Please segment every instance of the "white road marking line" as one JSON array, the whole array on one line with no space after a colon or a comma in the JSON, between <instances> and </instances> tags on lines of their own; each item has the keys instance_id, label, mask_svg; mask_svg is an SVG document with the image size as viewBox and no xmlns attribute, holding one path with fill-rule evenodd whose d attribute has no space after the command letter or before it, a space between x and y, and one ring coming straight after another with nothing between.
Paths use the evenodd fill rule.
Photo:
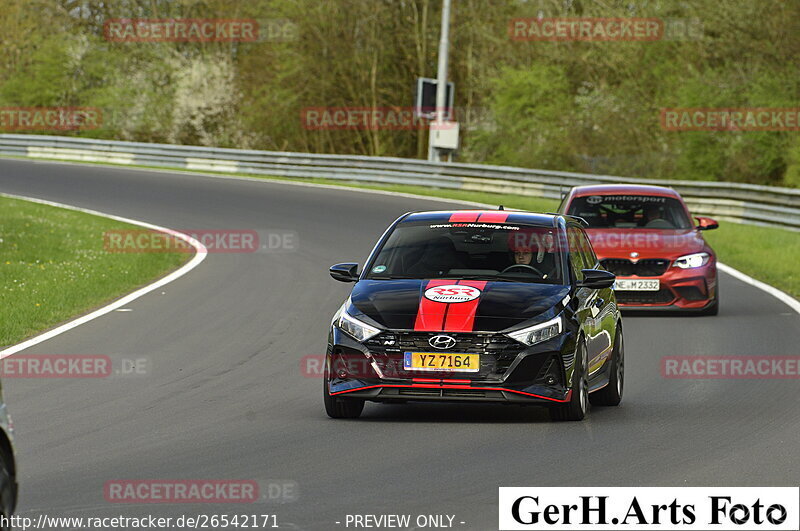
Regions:
<instances>
[{"instance_id":1,"label":"white road marking line","mask_svg":"<svg viewBox=\"0 0 800 531\"><path fill-rule=\"evenodd\" d=\"M791 308L800 315L800 301L794 298L790 295L770 285L753 278L725 264L717 262L718 269L773 296Z\"/></svg>"},{"instance_id":2,"label":"white road marking line","mask_svg":"<svg viewBox=\"0 0 800 531\"><path fill-rule=\"evenodd\" d=\"M181 277L199 265L206 257L208 251L204 245L190 236L171 229L136 220L46 200L11 194L0 193L0 196L33 202L99 216L170 234L185 241L194 247L196 252L191 260L178 269L153 283L122 297L103 307L22 342L0 350L0 360L59 335L72 329L125 306L131 302Z\"/></svg>"}]
</instances>

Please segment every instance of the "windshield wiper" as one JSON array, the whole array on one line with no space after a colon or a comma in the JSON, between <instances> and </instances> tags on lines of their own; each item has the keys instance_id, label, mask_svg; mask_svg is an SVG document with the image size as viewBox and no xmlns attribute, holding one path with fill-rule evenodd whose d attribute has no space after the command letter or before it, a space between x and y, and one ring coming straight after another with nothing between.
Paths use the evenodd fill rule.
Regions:
<instances>
[{"instance_id":1,"label":"windshield wiper","mask_svg":"<svg viewBox=\"0 0 800 531\"><path fill-rule=\"evenodd\" d=\"M504 275L501 272L498 276L499 280L500 279L517 282L528 283L553 283L553 279L537 277L509 275L508 274Z\"/></svg>"}]
</instances>

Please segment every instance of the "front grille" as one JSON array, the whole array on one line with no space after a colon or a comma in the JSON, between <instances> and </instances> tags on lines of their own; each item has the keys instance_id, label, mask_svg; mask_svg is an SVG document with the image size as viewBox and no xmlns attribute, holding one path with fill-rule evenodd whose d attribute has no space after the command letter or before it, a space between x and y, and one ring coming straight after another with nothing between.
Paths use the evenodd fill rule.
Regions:
<instances>
[{"instance_id":1,"label":"front grille","mask_svg":"<svg viewBox=\"0 0 800 531\"><path fill-rule=\"evenodd\" d=\"M600 262L606 270L622 277L636 276L643 277L651 277L660 276L665 273L669 266L670 261L666 259L644 259L636 262L626 259L605 259Z\"/></svg>"},{"instance_id":2,"label":"front grille","mask_svg":"<svg viewBox=\"0 0 800 531\"><path fill-rule=\"evenodd\" d=\"M429 341L433 336L445 334L456 339L456 345L450 349L442 349L443 352L497 353L505 350L511 346L518 346L517 342L501 334L459 333L433 332L386 332L367 342L371 349L373 340L381 346L393 346L402 350L429 351L441 351L431 347ZM394 340L394 345L390 344Z\"/></svg>"},{"instance_id":3,"label":"front grille","mask_svg":"<svg viewBox=\"0 0 800 531\"><path fill-rule=\"evenodd\" d=\"M365 342L377 363L386 377L408 377L408 372L403 370L403 353L408 351L425 352L452 352L481 354L481 366L479 372L458 372L450 373L445 377L466 379L475 378L500 377L505 373L523 347L517 342L501 334L481 333L408 332L385 332ZM429 343L429 338L441 334L452 336L456 341L456 345L449 349L434 349ZM427 374L431 377L440 377L440 373L432 371L420 371L413 376L423 377Z\"/></svg>"},{"instance_id":4,"label":"front grille","mask_svg":"<svg viewBox=\"0 0 800 531\"><path fill-rule=\"evenodd\" d=\"M675 297L670 290L665 288L658 291L616 291L615 293L618 304L667 304L673 301Z\"/></svg>"},{"instance_id":5,"label":"front grille","mask_svg":"<svg viewBox=\"0 0 800 531\"><path fill-rule=\"evenodd\" d=\"M427 398L456 399L485 399L502 400L504 396L501 390L469 389L431 388L411 387L406 388L384 388L381 393L380 398L398 398L411 399L418 398L422 399Z\"/></svg>"},{"instance_id":6,"label":"front grille","mask_svg":"<svg viewBox=\"0 0 800 531\"><path fill-rule=\"evenodd\" d=\"M486 391L482 390L455 389L454 389L442 389L442 396L447 397L478 398L482 398L486 397Z\"/></svg>"},{"instance_id":7,"label":"front grille","mask_svg":"<svg viewBox=\"0 0 800 531\"><path fill-rule=\"evenodd\" d=\"M434 396L438 397L441 396L441 389L425 388L400 388L398 394L402 395L415 396Z\"/></svg>"}]
</instances>

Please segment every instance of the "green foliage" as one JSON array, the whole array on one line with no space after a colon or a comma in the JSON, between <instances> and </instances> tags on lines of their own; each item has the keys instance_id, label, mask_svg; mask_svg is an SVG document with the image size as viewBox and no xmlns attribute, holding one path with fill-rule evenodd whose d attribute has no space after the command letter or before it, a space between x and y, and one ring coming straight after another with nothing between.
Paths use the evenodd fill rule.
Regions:
<instances>
[{"instance_id":1,"label":"green foliage","mask_svg":"<svg viewBox=\"0 0 800 531\"><path fill-rule=\"evenodd\" d=\"M494 82L490 103L495 119L495 127L490 131L478 131L473 140L472 149L482 154L487 161L520 166L547 167L562 167L569 164L571 148L570 141L571 130L570 118L572 114L568 83L564 69L553 66L537 66L526 70L509 69L502 72L500 77Z\"/></svg>"},{"instance_id":2,"label":"green foliage","mask_svg":"<svg viewBox=\"0 0 800 531\"><path fill-rule=\"evenodd\" d=\"M752 182L754 176L758 176L757 182L766 184L781 185L786 166L790 140L796 133L749 131L717 131L711 132L673 132L671 140L675 147L677 175L685 179ZM739 85L731 82L728 71L709 71L701 78L690 79L675 90L674 107L762 107L780 108L792 106L790 91L799 89L777 79L770 72L759 72L745 85Z\"/></svg>"},{"instance_id":3,"label":"green foliage","mask_svg":"<svg viewBox=\"0 0 800 531\"><path fill-rule=\"evenodd\" d=\"M788 165L785 177L785 185L796 187L800 187L800 137L797 136L793 139L793 143L789 149L787 158L788 160Z\"/></svg>"},{"instance_id":4,"label":"green foliage","mask_svg":"<svg viewBox=\"0 0 800 531\"><path fill-rule=\"evenodd\" d=\"M66 0L5 0L0 15L0 105L7 106L93 105L103 109L104 127L74 134L133 140L302 151L424 157L428 149L425 127L402 130L315 130L301 123L301 112L306 107L409 108L416 78L436 76L441 1L437 0L269 0L235 3L224 0L121 0L113 2ZM666 131L660 124L661 109L688 107L798 107L800 36L796 26L800 13L799 2L740 2L733 0L684 0L680 2L461 0L453 4L449 77L456 83L455 102L463 136L458 160L654 178L718 180L798 186L798 132ZM107 20L126 17L157 18L248 18L291 28L286 37L239 43L158 42L109 42L102 31ZM509 22L519 17L655 17L666 21L664 39L640 42L517 42L509 37Z\"/></svg>"},{"instance_id":5,"label":"green foliage","mask_svg":"<svg viewBox=\"0 0 800 531\"><path fill-rule=\"evenodd\" d=\"M62 102L64 98L63 88L71 74L62 67L67 61L68 55L65 50L60 46L59 39L52 37L42 43L42 47L37 50L32 56L33 62L29 68L6 81L0 88L0 94L4 103L13 102L17 105L25 106L30 105L51 105L55 102Z\"/></svg>"}]
</instances>

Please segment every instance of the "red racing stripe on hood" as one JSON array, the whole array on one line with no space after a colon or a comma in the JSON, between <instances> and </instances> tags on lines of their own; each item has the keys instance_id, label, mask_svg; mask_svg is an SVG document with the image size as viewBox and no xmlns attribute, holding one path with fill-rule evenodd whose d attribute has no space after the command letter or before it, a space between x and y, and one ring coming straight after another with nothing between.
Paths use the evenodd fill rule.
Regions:
<instances>
[{"instance_id":1,"label":"red racing stripe on hood","mask_svg":"<svg viewBox=\"0 0 800 531\"><path fill-rule=\"evenodd\" d=\"M487 282L483 281L443 280L431 280L423 287L414 327L414 331L434 331L467 332L472 331L477 310L480 301L480 297L470 301L453 303L437 302L426 298L424 294L426 290L436 287L453 284L472 287L482 291Z\"/></svg>"},{"instance_id":2,"label":"red racing stripe on hood","mask_svg":"<svg viewBox=\"0 0 800 531\"><path fill-rule=\"evenodd\" d=\"M456 283L451 280L430 280L422 289L417 314L414 326L414 331L441 331L443 327L448 304L427 299L423 293L430 288Z\"/></svg>"},{"instance_id":3,"label":"red racing stripe on hood","mask_svg":"<svg viewBox=\"0 0 800 531\"><path fill-rule=\"evenodd\" d=\"M471 332L474 328L474 321L481 298L479 297L471 301L459 303L451 303L446 314L446 318L443 331L452 332ZM476 288L483 291L487 281L459 281L458 284Z\"/></svg>"}]
</instances>

